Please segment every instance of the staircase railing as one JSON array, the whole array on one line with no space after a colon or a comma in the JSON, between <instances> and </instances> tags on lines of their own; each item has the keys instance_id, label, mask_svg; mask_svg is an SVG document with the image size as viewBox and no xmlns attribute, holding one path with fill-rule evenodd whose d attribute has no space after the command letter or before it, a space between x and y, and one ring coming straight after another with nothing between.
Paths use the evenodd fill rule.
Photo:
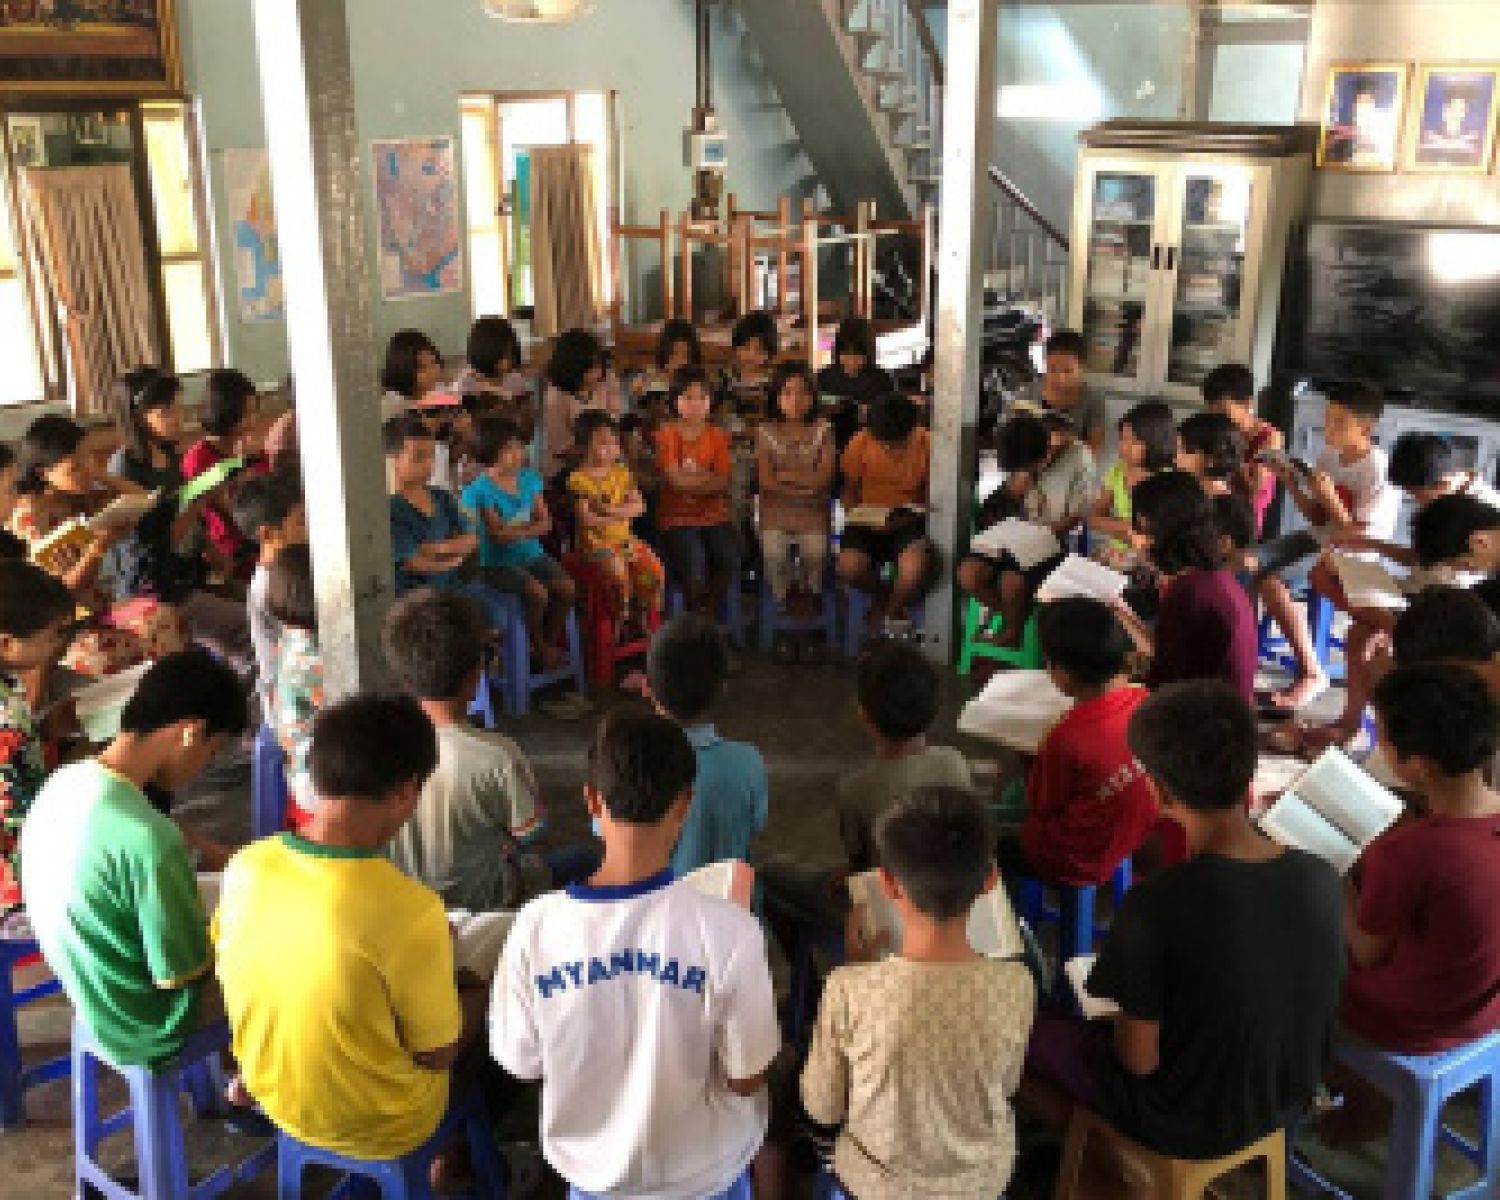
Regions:
<instances>
[{"instance_id":1,"label":"staircase railing","mask_svg":"<svg viewBox=\"0 0 1500 1200\"><path fill-rule=\"evenodd\" d=\"M1057 325L1066 319L1067 307L1069 237L1049 220L1001 169L991 165L987 172L996 192L986 271L986 286L1012 301L1034 305L1047 314L1050 324Z\"/></svg>"},{"instance_id":2,"label":"staircase railing","mask_svg":"<svg viewBox=\"0 0 1500 1200\"><path fill-rule=\"evenodd\" d=\"M888 140L904 159L905 177L915 207L925 201L935 200L940 171L943 69L941 55L919 0L844 0L845 28L862 41L862 69L876 80L878 107L889 118Z\"/></svg>"}]
</instances>

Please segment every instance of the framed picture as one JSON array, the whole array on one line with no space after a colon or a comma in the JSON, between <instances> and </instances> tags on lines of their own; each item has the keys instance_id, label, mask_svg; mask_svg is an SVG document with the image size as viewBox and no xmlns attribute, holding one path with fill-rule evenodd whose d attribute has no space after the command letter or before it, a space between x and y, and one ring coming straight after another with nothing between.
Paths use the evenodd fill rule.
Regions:
<instances>
[{"instance_id":1,"label":"framed picture","mask_svg":"<svg viewBox=\"0 0 1500 1200\"><path fill-rule=\"evenodd\" d=\"M70 93L150 95L180 93L182 85L175 6L175 0L14 0L0 4L0 92L32 94L65 91Z\"/></svg>"},{"instance_id":2,"label":"framed picture","mask_svg":"<svg viewBox=\"0 0 1500 1200\"><path fill-rule=\"evenodd\" d=\"M446 136L371 141L370 146L378 240L378 266L384 300L417 299L462 291L464 274L460 197L457 187L454 139Z\"/></svg>"},{"instance_id":3,"label":"framed picture","mask_svg":"<svg viewBox=\"0 0 1500 1200\"><path fill-rule=\"evenodd\" d=\"M1500 94L1500 66L1479 67L1458 64L1422 65L1417 72L1411 124L1406 145L1405 166L1410 171L1441 173L1485 173L1493 160Z\"/></svg>"},{"instance_id":4,"label":"framed picture","mask_svg":"<svg viewBox=\"0 0 1500 1200\"><path fill-rule=\"evenodd\" d=\"M1317 165L1323 169L1362 172L1393 172L1398 164L1406 90L1411 67L1404 63L1362 63L1358 64L1333 64L1329 67Z\"/></svg>"},{"instance_id":5,"label":"framed picture","mask_svg":"<svg viewBox=\"0 0 1500 1200\"><path fill-rule=\"evenodd\" d=\"M10 150L15 167L19 169L46 165L45 133L41 116L12 116L7 118Z\"/></svg>"}]
</instances>

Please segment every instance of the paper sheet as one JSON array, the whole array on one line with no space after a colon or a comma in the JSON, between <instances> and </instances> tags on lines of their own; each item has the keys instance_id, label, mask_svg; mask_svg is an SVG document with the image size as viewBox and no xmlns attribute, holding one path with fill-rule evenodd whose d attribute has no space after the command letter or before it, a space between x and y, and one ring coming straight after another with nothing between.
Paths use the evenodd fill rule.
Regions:
<instances>
[{"instance_id":1,"label":"paper sheet","mask_svg":"<svg viewBox=\"0 0 1500 1200\"><path fill-rule=\"evenodd\" d=\"M966 930L970 946L979 954L994 958L1020 957L1025 951L1016 920L1003 885L998 882L993 888L977 897L971 908ZM849 876L847 886L853 903L862 906L866 915L866 935L873 938L883 931L889 936L888 953L899 951L901 940L901 924L896 908L881 888L877 871L872 870Z\"/></svg>"},{"instance_id":2,"label":"paper sheet","mask_svg":"<svg viewBox=\"0 0 1500 1200\"><path fill-rule=\"evenodd\" d=\"M1070 554L1043 582L1035 595L1039 601L1048 602L1069 597L1082 597L1095 599L1108 604L1123 594L1129 582L1127 576L1092 560L1074 554Z\"/></svg>"},{"instance_id":3,"label":"paper sheet","mask_svg":"<svg viewBox=\"0 0 1500 1200\"><path fill-rule=\"evenodd\" d=\"M1072 700L1058 690L1046 672L1033 670L1001 671L993 676L981 693L961 710L958 725L959 732L982 738L1024 753L1034 753L1050 730L1072 706Z\"/></svg>"},{"instance_id":4,"label":"paper sheet","mask_svg":"<svg viewBox=\"0 0 1500 1200\"><path fill-rule=\"evenodd\" d=\"M1062 548L1055 534L1049 527L1014 518L1006 518L978 534L971 542L971 550L983 556L997 558L1008 552L1022 570L1027 570L1058 555Z\"/></svg>"}]
</instances>

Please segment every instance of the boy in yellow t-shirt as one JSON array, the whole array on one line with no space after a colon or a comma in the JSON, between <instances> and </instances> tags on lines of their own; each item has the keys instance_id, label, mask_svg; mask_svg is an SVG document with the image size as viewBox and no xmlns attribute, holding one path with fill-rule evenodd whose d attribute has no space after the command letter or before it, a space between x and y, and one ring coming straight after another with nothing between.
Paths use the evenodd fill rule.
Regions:
<instances>
[{"instance_id":1,"label":"boy in yellow t-shirt","mask_svg":"<svg viewBox=\"0 0 1500 1200\"><path fill-rule=\"evenodd\" d=\"M411 815L437 760L436 734L417 702L409 697L357 696L322 711L314 727L309 773L321 803L300 830L253 842L234 856L226 870L212 934L217 950L217 967L243 1081L278 1128L311 1145L361 1159L390 1159L413 1151L431 1136L448 1105L449 1072L462 1046L480 1030L487 996L481 980L455 979L453 941L442 902L434 892L403 875L385 856L387 844Z\"/></svg>"},{"instance_id":2,"label":"boy in yellow t-shirt","mask_svg":"<svg viewBox=\"0 0 1500 1200\"><path fill-rule=\"evenodd\" d=\"M652 550L632 534L630 523L645 511L644 501L628 468L620 460L620 445L616 421L606 412L592 409L580 415L575 423L575 440L584 457L581 464L568 478L567 489L575 501L578 546L585 556L601 570L610 588L615 614L628 618L633 609L640 615L660 610L663 590L663 567Z\"/></svg>"}]
</instances>

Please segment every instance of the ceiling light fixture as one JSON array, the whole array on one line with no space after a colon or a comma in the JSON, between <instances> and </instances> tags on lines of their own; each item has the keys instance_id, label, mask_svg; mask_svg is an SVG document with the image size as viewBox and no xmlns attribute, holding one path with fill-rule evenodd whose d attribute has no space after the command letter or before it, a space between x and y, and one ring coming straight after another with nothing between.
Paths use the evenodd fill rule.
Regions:
<instances>
[{"instance_id":1,"label":"ceiling light fixture","mask_svg":"<svg viewBox=\"0 0 1500 1200\"><path fill-rule=\"evenodd\" d=\"M563 23L571 21L591 11L593 5L592 0L484 0L484 9L487 15L502 20L521 23Z\"/></svg>"}]
</instances>

